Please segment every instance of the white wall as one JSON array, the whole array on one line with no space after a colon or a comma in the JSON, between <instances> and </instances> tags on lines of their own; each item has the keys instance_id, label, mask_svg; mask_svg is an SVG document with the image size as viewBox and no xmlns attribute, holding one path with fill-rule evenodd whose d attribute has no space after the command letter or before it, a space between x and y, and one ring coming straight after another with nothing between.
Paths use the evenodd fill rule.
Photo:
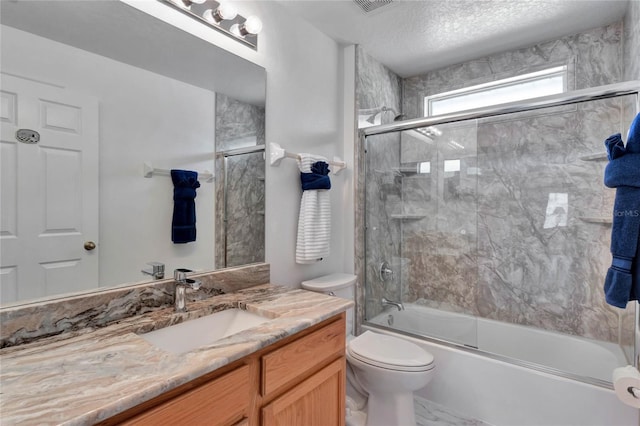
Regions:
<instances>
[{"instance_id":1,"label":"white wall","mask_svg":"<svg viewBox=\"0 0 640 426\"><path fill-rule=\"evenodd\" d=\"M119 284L145 278L139 271L149 261L165 262L168 273L178 266L196 269L210 269L213 265L213 227L214 201L213 184L202 182L196 200L198 238L195 243L175 245L171 241L171 227L173 186L170 177L142 178L142 162L147 161L160 168L179 168L195 170L213 169L215 94L211 92L137 68L8 27L2 26L2 71L61 86L69 90L93 96L100 100L100 237L98 241L101 286Z\"/></svg>"},{"instance_id":2,"label":"white wall","mask_svg":"<svg viewBox=\"0 0 640 426\"><path fill-rule=\"evenodd\" d=\"M267 73L266 132L267 142L276 142L289 151L319 154L331 159L336 155L345 158L345 148L352 152L351 146L346 147L343 132L341 80L342 74L339 61L340 49L337 43L307 23L292 15L282 6L273 2L257 3L256 13L264 20L265 28L260 40ZM353 158L346 158L349 168L337 176L331 176L332 233L330 256L315 265L297 265L294 260L298 218L301 193L299 175L296 163L292 160L283 160L279 167L267 167L266 206L266 259L271 265L271 282L297 287L302 280L333 272L353 271L353 262L346 264L343 260L354 253L346 248L345 240L353 240L354 229L344 219L353 215L353 210L347 207L354 195L348 188L350 178L353 174ZM348 139L346 144L352 144L352 140Z\"/></svg>"}]
</instances>

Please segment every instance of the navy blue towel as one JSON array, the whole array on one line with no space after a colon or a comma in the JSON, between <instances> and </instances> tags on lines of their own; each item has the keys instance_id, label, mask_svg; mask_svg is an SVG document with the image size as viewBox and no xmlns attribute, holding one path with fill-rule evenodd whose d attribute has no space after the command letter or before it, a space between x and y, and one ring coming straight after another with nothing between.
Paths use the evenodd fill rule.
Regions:
<instances>
[{"instance_id":1,"label":"navy blue towel","mask_svg":"<svg viewBox=\"0 0 640 426\"><path fill-rule=\"evenodd\" d=\"M177 244L191 242L196 240L196 213L195 208L196 188L201 187L197 179L197 172L182 170L171 170L171 176L174 186L174 206L172 222L172 241Z\"/></svg>"},{"instance_id":2,"label":"navy blue towel","mask_svg":"<svg viewBox=\"0 0 640 426\"><path fill-rule=\"evenodd\" d=\"M639 300L640 294L640 257L638 251L640 244L640 114L637 114L630 128L626 148L619 133L611 136L604 142L608 153L609 162L605 169L604 182L607 187L616 188L616 192L611 239L612 266L608 270L604 286L605 297L608 304L624 309L630 300Z\"/></svg>"},{"instance_id":3,"label":"navy blue towel","mask_svg":"<svg viewBox=\"0 0 640 426\"><path fill-rule=\"evenodd\" d=\"M319 161L312 164L311 169L311 173L301 173L302 190L331 189L331 184L330 179L328 175L330 171L326 162L322 161Z\"/></svg>"}]
</instances>

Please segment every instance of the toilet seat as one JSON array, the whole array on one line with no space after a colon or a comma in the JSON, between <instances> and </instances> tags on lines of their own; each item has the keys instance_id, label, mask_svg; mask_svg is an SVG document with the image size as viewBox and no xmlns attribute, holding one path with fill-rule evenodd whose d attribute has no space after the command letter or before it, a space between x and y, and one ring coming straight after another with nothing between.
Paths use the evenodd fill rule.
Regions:
<instances>
[{"instance_id":1,"label":"toilet seat","mask_svg":"<svg viewBox=\"0 0 640 426\"><path fill-rule=\"evenodd\" d=\"M434 357L428 352L416 345L403 339L367 331L349 342L347 349L348 354L355 359L373 366L389 370L411 372L427 371L434 368Z\"/></svg>"}]
</instances>

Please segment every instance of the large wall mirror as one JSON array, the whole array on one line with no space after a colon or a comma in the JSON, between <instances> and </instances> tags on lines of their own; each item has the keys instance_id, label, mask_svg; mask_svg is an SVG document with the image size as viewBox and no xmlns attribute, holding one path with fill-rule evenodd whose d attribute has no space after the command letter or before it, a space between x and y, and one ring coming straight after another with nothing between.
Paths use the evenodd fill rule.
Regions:
<instances>
[{"instance_id":1,"label":"large wall mirror","mask_svg":"<svg viewBox=\"0 0 640 426\"><path fill-rule=\"evenodd\" d=\"M0 302L4 305L152 280L142 269L150 269L149 262L164 263L166 278L178 267L202 271L264 260L264 129L265 73L264 69L121 2L120 1L2 1L0 13L1 165ZM196 191L196 241L175 245L171 239L174 187L171 177L156 173L144 178L145 164L159 170L180 169L198 171L200 186ZM210 181L205 171L216 176Z\"/></svg>"}]
</instances>

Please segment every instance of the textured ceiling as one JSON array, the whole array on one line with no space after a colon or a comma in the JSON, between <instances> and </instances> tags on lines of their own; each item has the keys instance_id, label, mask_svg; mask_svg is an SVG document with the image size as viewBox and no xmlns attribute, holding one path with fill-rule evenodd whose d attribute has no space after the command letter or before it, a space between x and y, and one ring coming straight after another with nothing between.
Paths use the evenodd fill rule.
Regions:
<instances>
[{"instance_id":1,"label":"textured ceiling","mask_svg":"<svg viewBox=\"0 0 640 426\"><path fill-rule=\"evenodd\" d=\"M369 54L403 77L414 76L430 70L499 52L527 46L622 20L628 5L628 0L429 0L415 1L399 0L366 14L352 0L281 0L282 4L296 15L300 16L331 37L342 43L361 45Z\"/></svg>"}]
</instances>

